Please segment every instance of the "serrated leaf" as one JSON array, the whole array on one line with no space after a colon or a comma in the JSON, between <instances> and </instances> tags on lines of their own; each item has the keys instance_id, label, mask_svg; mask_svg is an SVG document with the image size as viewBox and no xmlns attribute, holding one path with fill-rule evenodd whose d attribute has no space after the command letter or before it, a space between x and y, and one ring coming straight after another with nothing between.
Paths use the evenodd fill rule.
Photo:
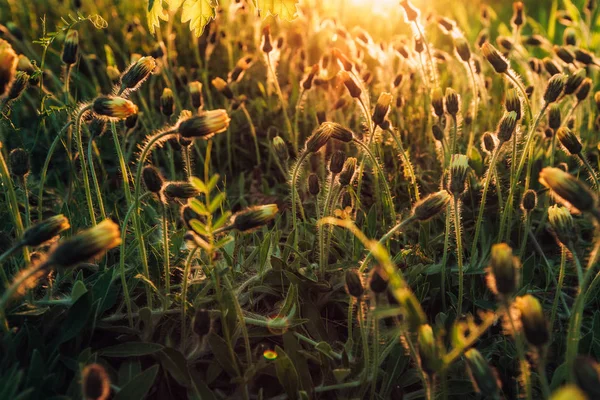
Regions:
<instances>
[{"instance_id":1,"label":"serrated leaf","mask_svg":"<svg viewBox=\"0 0 600 400\"><path fill-rule=\"evenodd\" d=\"M147 12L148 24L149 30L151 34L155 34L155 29L160 26L160 20L168 21L168 15L167 11L163 8L162 4L162 0L148 0L148 7Z\"/></svg>"},{"instance_id":2,"label":"serrated leaf","mask_svg":"<svg viewBox=\"0 0 600 400\"><path fill-rule=\"evenodd\" d=\"M283 19L289 21L293 20L296 17L298 0L256 0L256 6L260 14L265 18L269 16L269 15L278 16Z\"/></svg>"},{"instance_id":3,"label":"serrated leaf","mask_svg":"<svg viewBox=\"0 0 600 400\"><path fill-rule=\"evenodd\" d=\"M216 18L216 10L217 4L216 0L186 0L183 4L181 21L184 23L189 22L191 31L198 37L202 34L206 25L212 20Z\"/></svg>"}]
</instances>

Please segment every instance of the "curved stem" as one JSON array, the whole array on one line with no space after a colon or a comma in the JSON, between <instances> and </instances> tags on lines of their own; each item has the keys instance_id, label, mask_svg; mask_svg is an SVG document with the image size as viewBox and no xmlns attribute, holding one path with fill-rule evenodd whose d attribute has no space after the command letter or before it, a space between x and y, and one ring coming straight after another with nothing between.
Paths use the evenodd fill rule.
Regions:
<instances>
[{"instance_id":1,"label":"curved stem","mask_svg":"<svg viewBox=\"0 0 600 400\"><path fill-rule=\"evenodd\" d=\"M95 170L93 162L93 155L92 151L93 147L93 138L90 138L87 149L89 168L90 166L90 172L95 189L98 201L98 203L102 219L106 219L106 215L100 188Z\"/></svg>"},{"instance_id":2,"label":"curved stem","mask_svg":"<svg viewBox=\"0 0 600 400\"><path fill-rule=\"evenodd\" d=\"M325 227L321 224L318 228L319 244L319 249L320 271L322 276L324 276L326 268L325 266L328 260L328 248L325 247ZM325 201L323 212L323 217L328 216L330 211L329 207L334 189L336 174L332 173L330 179L329 186L327 194ZM317 208L318 206L318 198L317 200Z\"/></svg>"},{"instance_id":3,"label":"curved stem","mask_svg":"<svg viewBox=\"0 0 600 400\"><path fill-rule=\"evenodd\" d=\"M170 260L169 239L167 209L166 205L160 200L162 207L163 241L163 250L164 258L163 262L164 266L165 288L167 297L170 293Z\"/></svg>"},{"instance_id":4,"label":"curved stem","mask_svg":"<svg viewBox=\"0 0 600 400\"><path fill-rule=\"evenodd\" d=\"M476 127L476 123L479 110L479 92L473 68L470 62L467 62L468 66L469 74L471 79L474 105L473 106L473 115L472 117L473 121L472 126L470 130L469 139L467 149L467 155L469 155L474 142L474 139Z\"/></svg>"},{"instance_id":5,"label":"curved stem","mask_svg":"<svg viewBox=\"0 0 600 400\"><path fill-rule=\"evenodd\" d=\"M85 159L85 154L83 149L83 145L81 131L81 120L83 116L86 112L90 111L92 107L91 105L87 105L79 111L76 117L75 124L75 139L77 143L79 156L83 178L85 193L91 222L94 227L97 224L95 216L88 175L87 166Z\"/></svg>"},{"instance_id":6,"label":"curved stem","mask_svg":"<svg viewBox=\"0 0 600 400\"><path fill-rule=\"evenodd\" d=\"M464 295L464 277L463 254L462 241L460 219L459 199L456 195L454 198L454 223L457 249L456 254L458 267L459 279L458 305L457 310L457 315L459 319L462 314L462 303Z\"/></svg>"},{"instance_id":7,"label":"curved stem","mask_svg":"<svg viewBox=\"0 0 600 400\"><path fill-rule=\"evenodd\" d=\"M260 150L257 135L257 133L250 115L244 103L243 105L243 102L240 108L241 108L247 120L252 137L254 142L256 159L258 164L261 165L261 161Z\"/></svg>"},{"instance_id":8,"label":"curved stem","mask_svg":"<svg viewBox=\"0 0 600 400\"><path fill-rule=\"evenodd\" d=\"M294 243L295 247L297 245L298 235L297 228L296 203L298 195L297 190L297 180L299 172L302 164L309 154L305 149L300 156L297 163L294 166L292 171L291 184L292 210L292 219L293 227Z\"/></svg>"},{"instance_id":9,"label":"curved stem","mask_svg":"<svg viewBox=\"0 0 600 400\"><path fill-rule=\"evenodd\" d=\"M379 245L383 246L396 232L400 231L411 223L415 221L415 216L411 215L390 229L379 241ZM359 273L364 272L367 266L369 261L373 258L373 252L369 250L369 252L361 264L359 268Z\"/></svg>"},{"instance_id":10,"label":"curved stem","mask_svg":"<svg viewBox=\"0 0 600 400\"><path fill-rule=\"evenodd\" d=\"M600 191L600 184L599 184L597 176L589 162L583 153L580 153L576 156L578 156L588 171L590 175L594 182L597 191Z\"/></svg>"},{"instance_id":11,"label":"curved stem","mask_svg":"<svg viewBox=\"0 0 600 400\"><path fill-rule=\"evenodd\" d=\"M424 43L428 58L428 61L430 65L431 71L431 77L436 87L438 85L437 74L435 68L435 66L431 52L429 44L422 30L419 22L418 21L414 21L414 25L415 25L423 43Z\"/></svg>"}]
</instances>

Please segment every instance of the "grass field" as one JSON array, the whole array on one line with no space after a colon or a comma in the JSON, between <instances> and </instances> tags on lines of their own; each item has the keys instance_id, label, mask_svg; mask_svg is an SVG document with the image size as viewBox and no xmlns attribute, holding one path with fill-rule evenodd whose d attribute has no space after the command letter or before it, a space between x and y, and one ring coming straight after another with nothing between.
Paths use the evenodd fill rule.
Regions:
<instances>
[{"instance_id":1,"label":"grass field","mask_svg":"<svg viewBox=\"0 0 600 400\"><path fill-rule=\"evenodd\" d=\"M142 0L0 0L0 400L51 399L548 399L600 399L600 184L600 115L598 6L594 0L491 1L475 0L299 0Z\"/></svg>"}]
</instances>

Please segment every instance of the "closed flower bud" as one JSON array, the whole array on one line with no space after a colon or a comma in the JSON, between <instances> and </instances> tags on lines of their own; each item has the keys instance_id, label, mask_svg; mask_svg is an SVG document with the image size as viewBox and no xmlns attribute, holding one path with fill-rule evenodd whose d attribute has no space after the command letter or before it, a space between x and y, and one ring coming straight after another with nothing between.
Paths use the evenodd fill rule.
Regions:
<instances>
[{"instance_id":1,"label":"closed flower bud","mask_svg":"<svg viewBox=\"0 0 600 400\"><path fill-rule=\"evenodd\" d=\"M7 96L7 101L13 101L18 99L27 87L28 83L29 83L30 77L27 73L22 71L17 71L15 76L10 85Z\"/></svg>"},{"instance_id":2,"label":"closed flower bud","mask_svg":"<svg viewBox=\"0 0 600 400\"><path fill-rule=\"evenodd\" d=\"M550 190L555 197L566 206L571 208L577 212L594 212L597 205L597 197L586 184L564 171L558 168L545 167L540 173L539 181Z\"/></svg>"},{"instance_id":3,"label":"closed flower bud","mask_svg":"<svg viewBox=\"0 0 600 400\"><path fill-rule=\"evenodd\" d=\"M572 63L575 59L575 55L571 50L566 47L562 46L558 46L554 45L553 49L557 56L564 62L568 64Z\"/></svg>"},{"instance_id":4,"label":"closed flower bud","mask_svg":"<svg viewBox=\"0 0 600 400\"><path fill-rule=\"evenodd\" d=\"M522 2L518 1L513 3L513 16L511 22L514 26L519 27L520 27L524 24L525 20L524 11L524 6Z\"/></svg>"},{"instance_id":5,"label":"closed flower bud","mask_svg":"<svg viewBox=\"0 0 600 400\"><path fill-rule=\"evenodd\" d=\"M548 208L548 220L556 240L568 248L571 248L573 241L576 237L576 232L573 218L568 208L562 206L554 205Z\"/></svg>"},{"instance_id":6,"label":"closed flower bud","mask_svg":"<svg viewBox=\"0 0 600 400\"><path fill-rule=\"evenodd\" d=\"M584 391L582 391L579 387L574 384L568 384L554 391L551 396L549 400L591 400Z\"/></svg>"},{"instance_id":7,"label":"closed flower bud","mask_svg":"<svg viewBox=\"0 0 600 400\"><path fill-rule=\"evenodd\" d=\"M404 320L411 332L417 331L422 324L426 323L426 317L420 303L413 293L406 288L395 290L394 294L398 302L402 309Z\"/></svg>"},{"instance_id":8,"label":"closed flower bud","mask_svg":"<svg viewBox=\"0 0 600 400\"><path fill-rule=\"evenodd\" d=\"M196 309L192 322L192 330L195 334L201 338L210 333L212 325L212 321L209 310L204 309Z\"/></svg>"},{"instance_id":9,"label":"closed flower bud","mask_svg":"<svg viewBox=\"0 0 600 400\"><path fill-rule=\"evenodd\" d=\"M544 67L550 76L552 76L557 75L561 73L561 69L560 68L551 58L547 57L546 57L542 60Z\"/></svg>"},{"instance_id":10,"label":"closed flower bud","mask_svg":"<svg viewBox=\"0 0 600 400\"><path fill-rule=\"evenodd\" d=\"M492 66L497 73L502 74L508 71L509 66L508 62L500 53L495 47L488 42L485 42L481 48L482 54L486 59Z\"/></svg>"},{"instance_id":11,"label":"closed flower bud","mask_svg":"<svg viewBox=\"0 0 600 400\"><path fill-rule=\"evenodd\" d=\"M470 61L471 57L471 51L469 45L467 41L463 36L460 36L454 39L454 45L456 52L462 61L467 62L467 63Z\"/></svg>"},{"instance_id":12,"label":"closed flower bud","mask_svg":"<svg viewBox=\"0 0 600 400\"><path fill-rule=\"evenodd\" d=\"M563 34L563 42L565 46L576 46L577 44L577 36L576 31L572 28L570 27L566 29L565 30Z\"/></svg>"},{"instance_id":13,"label":"closed flower bud","mask_svg":"<svg viewBox=\"0 0 600 400\"><path fill-rule=\"evenodd\" d=\"M491 291L500 296L507 297L515 293L519 285L519 275L518 271L520 267L520 263L518 258L513 256L513 252L511 247L504 243L492 245L491 251L490 264L488 268L488 285Z\"/></svg>"},{"instance_id":14,"label":"closed flower bud","mask_svg":"<svg viewBox=\"0 0 600 400\"><path fill-rule=\"evenodd\" d=\"M49 264L60 268L66 268L73 267L82 262L100 257L109 250L119 245L121 241L119 226L111 220L108 219L101 222L96 226L83 231L60 243L49 256L48 261Z\"/></svg>"},{"instance_id":15,"label":"closed flower bud","mask_svg":"<svg viewBox=\"0 0 600 400\"><path fill-rule=\"evenodd\" d=\"M348 57L344 54L339 50L339 49L335 48L331 51L334 57L335 58L342 69L349 72L353 69L353 64Z\"/></svg>"},{"instance_id":16,"label":"closed flower bud","mask_svg":"<svg viewBox=\"0 0 600 400\"><path fill-rule=\"evenodd\" d=\"M540 60L536 58L531 58L528 63L532 71L536 73L537 74L541 74L543 70L544 66L543 62Z\"/></svg>"},{"instance_id":17,"label":"closed flower bud","mask_svg":"<svg viewBox=\"0 0 600 400\"><path fill-rule=\"evenodd\" d=\"M340 150L334 152L331 157L329 167L330 172L333 174L339 174L342 170L345 162L346 156L345 152Z\"/></svg>"},{"instance_id":18,"label":"closed flower bud","mask_svg":"<svg viewBox=\"0 0 600 400\"><path fill-rule=\"evenodd\" d=\"M351 184L353 180L356 169L357 163L357 159L353 157L347 158L341 171L338 179L341 186L347 186Z\"/></svg>"},{"instance_id":19,"label":"closed flower bud","mask_svg":"<svg viewBox=\"0 0 600 400\"><path fill-rule=\"evenodd\" d=\"M349 129L345 127L338 123L332 122L324 122L321 126L322 129L328 130L331 138L345 143L349 143L353 140L354 136L353 132Z\"/></svg>"},{"instance_id":20,"label":"closed flower bud","mask_svg":"<svg viewBox=\"0 0 600 400\"><path fill-rule=\"evenodd\" d=\"M174 199L186 199L193 198L199 196L201 192L192 183L183 181L184 182L169 182L165 184L162 188L163 193L167 198Z\"/></svg>"},{"instance_id":21,"label":"closed flower bud","mask_svg":"<svg viewBox=\"0 0 600 400\"><path fill-rule=\"evenodd\" d=\"M579 87L579 88L576 93L576 97L579 102L581 102L585 100L588 96L592 88L593 83L591 79L590 78L586 78Z\"/></svg>"},{"instance_id":22,"label":"closed flower bud","mask_svg":"<svg viewBox=\"0 0 600 400\"><path fill-rule=\"evenodd\" d=\"M449 33L454 30L455 26L455 22L447 18L438 15L437 20L438 24L445 30Z\"/></svg>"},{"instance_id":23,"label":"closed flower bud","mask_svg":"<svg viewBox=\"0 0 600 400\"><path fill-rule=\"evenodd\" d=\"M9 162L10 170L15 176L22 177L28 174L30 170L30 165L29 154L23 148L18 148L11 151L9 155Z\"/></svg>"},{"instance_id":24,"label":"closed flower bud","mask_svg":"<svg viewBox=\"0 0 600 400\"><path fill-rule=\"evenodd\" d=\"M403 80L403 76L402 74L398 74L394 79L393 84L393 86L397 88L401 84Z\"/></svg>"},{"instance_id":25,"label":"closed flower bud","mask_svg":"<svg viewBox=\"0 0 600 400\"><path fill-rule=\"evenodd\" d=\"M449 185L450 191L454 196L458 196L464 193L467 174L469 170L468 157L465 155L454 154L451 158L450 165L450 181Z\"/></svg>"},{"instance_id":26,"label":"closed flower bud","mask_svg":"<svg viewBox=\"0 0 600 400\"><path fill-rule=\"evenodd\" d=\"M418 334L418 347L422 370L430 376L434 375L440 368L442 363L433 331L432 327L428 324L424 324L419 327Z\"/></svg>"},{"instance_id":27,"label":"closed flower bud","mask_svg":"<svg viewBox=\"0 0 600 400\"><path fill-rule=\"evenodd\" d=\"M320 193L320 188L319 179L317 175L313 173L311 173L308 178L308 190L311 195L316 196Z\"/></svg>"},{"instance_id":28,"label":"closed flower bud","mask_svg":"<svg viewBox=\"0 0 600 400\"><path fill-rule=\"evenodd\" d=\"M413 210L413 214L416 219L421 222L427 221L445 210L447 205L451 198L451 195L445 190L441 190L441 191L431 194L414 205Z\"/></svg>"},{"instance_id":29,"label":"closed flower bud","mask_svg":"<svg viewBox=\"0 0 600 400\"><path fill-rule=\"evenodd\" d=\"M345 86L350 94L352 98L360 98L362 91L360 88L350 75L345 71L340 71L339 76Z\"/></svg>"},{"instance_id":30,"label":"closed flower bud","mask_svg":"<svg viewBox=\"0 0 600 400\"><path fill-rule=\"evenodd\" d=\"M201 216L197 213L188 205L184 205L180 210L180 214L181 220L185 225L188 229L193 230L192 225L191 227L190 221L201 218Z\"/></svg>"},{"instance_id":31,"label":"closed flower bud","mask_svg":"<svg viewBox=\"0 0 600 400\"><path fill-rule=\"evenodd\" d=\"M414 46L415 52L420 54L421 53L424 51L424 43L421 37L419 36L414 38Z\"/></svg>"},{"instance_id":32,"label":"closed flower bud","mask_svg":"<svg viewBox=\"0 0 600 400\"><path fill-rule=\"evenodd\" d=\"M202 85L199 81L193 81L188 84L188 88L190 95L192 103L192 105L195 109L199 109L203 106Z\"/></svg>"},{"instance_id":33,"label":"closed flower bud","mask_svg":"<svg viewBox=\"0 0 600 400\"><path fill-rule=\"evenodd\" d=\"M160 173L155 167L151 166L145 166L142 171L142 177L144 184L149 191L153 193L159 193L163 187L164 181L163 177Z\"/></svg>"},{"instance_id":34,"label":"closed flower bud","mask_svg":"<svg viewBox=\"0 0 600 400\"><path fill-rule=\"evenodd\" d=\"M0 38L0 97L4 94L10 82L12 81L17 69L18 57L16 53L8 42Z\"/></svg>"},{"instance_id":35,"label":"closed flower bud","mask_svg":"<svg viewBox=\"0 0 600 400\"><path fill-rule=\"evenodd\" d=\"M315 153L319 151L323 146L325 146L331 137L331 129L327 125L323 124L315 130L312 134L307 140L305 146L307 153Z\"/></svg>"},{"instance_id":36,"label":"closed flower bud","mask_svg":"<svg viewBox=\"0 0 600 400\"><path fill-rule=\"evenodd\" d=\"M234 94L232 90L226 81L219 77L212 79L212 85L221 93L228 99L231 100L234 98Z\"/></svg>"},{"instance_id":37,"label":"closed flower bud","mask_svg":"<svg viewBox=\"0 0 600 400\"><path fill-rule=\"evenodd\" d=\"M346 292L351 296L356 298L360 298L363 294L364 290L361 277L356 269L348 269L345 274L345 282Z\"/></svg>"},{"instance_id":38,"label":"closed flower bud","mask_svg":"<svg viewBox=\"0 0 600 400\"><path fill-rule=\"evenodd\" d=\"M556 134L560 142L567 152L571 155L577 155L581 154L582 148L583 148L581 143L575 134L568 127L562 127L557 130Z\"/></svg>"},{"instance_id":39,"label":"closed flower bud","mask_svg":"<svg viewBox=\"0 0 600 400\"><path fill-rule=\"evenodd\" d=\"M436 116L441 117L444 115L444 97L441 88L437 87L433 90L432 95L432 106L436 115Z\"/></svg>"},{"instance_id":40,"label":"closed flower bud","mask_svg":"<svg viewBox=\"0 0 600 400\"><path fill-rule=\"evenodd\" d=\"M534 35L527 36L523 39L523 43L526 45L531 46L540 46L547 41L545 39L543 36L534 34Z\"/></svg>"},{"instance_id":41,"label":"closed flower bud","mask_svg":"<svg viewBox=\"0 0 600 400\"><path fill-rule=\"evenodd\" d=\"M374 293L382 293L387 290L389 277L383 268L379 266L374 267L369 274L369 286L370 290Z\"/></svg>"},{"instance_id":42,"label":"closed flower bud","mask_svg":"<svg viewBox=\"0 0 600 400\"><path fill-rule=\"evenodd\" d=\"M544 95L544 99L547 104L550 104L554 102L559 98L563 91L565 86L566 79L563 74L558 74L553 76L552 76L548 82Z\"/></svg>"},{"instance_id":43,"label":"closed flower bud","mask_svg":"<svg viewBox=\"0 0 600 400\"><path fill-rule=\"evenodd\" d=\"M415 7L407 0L401 0L400 4L403 9L405 13L405 17L407 22L416 22L419 16L419 10Z\"/></svg>"},{"instance_id":44,"label":"closed flower bud","mask_svg":"<svg viewBox=\"0 0 600 400\"><path fill-rule=\"evenodd\" d=\"M110 392L110 380L103 366L99 364L90 364L85 367L82 372L82 376L83 396L85 400L105 400L109 398Z\"/></svg>"},{"instance_id":45,"label":"closed flower bud","mask_svg":"<svg viewBox=\"0 0 600 400\"><path fill-rule=\"evenodd\" d=\"M138 110L137 106L129 100L120 97L108 96L100 96L94 100L92 107L93 110L96 115L113 119L125 119L134 114L137 114Z\"/></svg>"},{"instance_id":46,"label":"closed flower bud","mask_svg":"<svg viewBox=\"0 0 600 400\"><path fill-rule=\"evenodd\" d=\"M525 295L516 299L515 306L519 311L521 316L521 323L524 335L530 345L537 347L541 347L548 343L550 336L547 323L544 314L543 309L539 301L531 295Z\"/></svg>"},{"instance_id":47,"label":"closed flower bud","mask_svg":"<svg viewBox=\"0 0 600 400\"><path fill-rule=\"evenodd\" d=\"M161 111L165 116L169 117L173 114L174 110L174 96L172 90L168 88L165 88L162 93L160 99Z\"/></svg>"},{"instance_id":48,"label":"closed flower bud","mask_svg":"<svg viewBox=\"0 0 600 400\"><path fill-rule=\"evenodd\" d=\"M314 64L311 69L311 70L307 75L302 84L304 90L310 90L314 79L319 70L319 64Z\"/></svg>"},{"instance_id":49,"label":"closed flower bud","mask_svg":"<svg viewBox=\"0 0 600 400\"><path fill-rule=\"evenodd\" d=\"M266 25L262 30L262 43L261 48L264 53L268 54L273 51L273 46L271 40L270 30L270 26Z\"/></svg>"},{"instance_id":50,"label":"closed flower bud","mask_svg":"<svg viewBox=\"0 0 600 400\"><path fill-rule=\"evenodd\" d=\"M451 88L447 88L444 101L446 109L449 114L454 117L458 114L460 107L460 97L456 91Z\"/></svg>"},{"instance_id":51,"label":"closed flower bud","mask_svg":"<svg viewBox=\"0 0 600 400\"><path fill-rule=\"evenodd\" d=\"M277 156L280 161L284 163L288 161L289 157L289 153L288 148L284 141L280 136L277 136L273 138L272 143L272 147L274 152Z\"/></svg>"},{"instance_id":52,"label":"closed flower bud","mask_svg":"<svg viewBox=\"0 0 600 400\"><path fill-rule=\"evenodd\" d=\"M516 89L510 89L506 96L505 103L505 107L507 112L511 112L511 111L516 113L516 121L520 120L522 117L522 107L521 100Z\"/></svg>"},{"instance_id":53,"label":"closed flower bud","mask_svg":"<svg viewBox=\"0 0 600 400\"><path fill-rule=\"evenodd\" d=\"M498 144L498 140L496 136L490 132L486 132L482 137L482 148L486 153L491 154L493 153L496 148Z\"/></svg>"},{"instance_id":54,"label":"closed flower bud","mask_svg":"<svg viewBox=\"0 0 600 400\"><path fill-rule=\"evenodd\" d=\"M444 140L444 132L441 127L437 124L434 124L432 127L432 133L435 139L436 140L440 142Z\"/></svg>"},{"instance_id":55,"label":"closed flower bud","mask_svg":"<svg viewBox=\"0 0 600 400\"><path fill-rule=\"evenodd\" d=\"M372 121L377 125L381 127L382 126L389 111L392 99L392 95L390 93L384 92L379 97L374 110L372 117Z\"/></svg>"},{"instance_id":56,"label":"closed flower bud","mask_svg":"<svg viewBox=\"0 0 600 400\"><path fill-rule=\"evenodd\" d=\"M582 391L586 393L589 399L596 399L600 398L600 365L589 356L577 356L573 365L573 374L577 385Z\"/></svg>"},{"instance_id":57,"label":"closed flower bud","mask_svg":"<svg viewBox=\"0 0 600 400\"><path fill-rule=\"evenodd\" d=\"M531 189L528 189L523 195L521 203L521 207L523 211L528 213L532 211L536 208L537 204L537 195L535 191Z\"/></svg>"},{"instance_id":58,"label":"closed flower bud","mask_svg":"<svg viewBox=\"0 0 600 400\"><path fill-rule=\"evenodd\" d=\"M228 229L233 229L242 232L249 232L262 226L275 219L278 212L278 206L275 204L267 204L269 205L254 206L237 213L232 217L232 221L228 227Z\"/></svg>"},{"instance_id":59,"label":"closed flower bud","mask_svg":"<svg viewBox=\"0 0 600 400\"><path fill-rule=\"evenodd\" d=\"M62 59L63 63L70 66L77 62L79 46L79 38L78 31L74 30L70 30L67 34L65 40L62 53Z\"/></svg>"},{"instance_id":60,"label":"closed flower bud","mask_svg":"<svg viewBox=\"0 0 600 400\"><path fill-rule=\"evenodd\" d=\"M353 206L352 197L349 192L345 191L343 195L342 194L341 206L344 211L347 207L348 208L352 209Z\"/></svg>"},{"instance_id":61,"label":"closed flower bud","mask_svg":"<svg viewBox=\"0 0 600 400\"><path fill-rule=\"evenodd\" d=\"M150 75L156 67L156 62L154 58L149 56L139 58L139 59L131 64L127 70L121 75L121 90L136 90Z\"/></svg>"},{"instance_id":62,"label":"closed flower bud","mask_svg":"<svg viewBox=\"0 0 600 400\"><path fill-rule=\"evenodd\" d=\"M185 120L180 123L178 128L179 134L185 138L191 139L196 138L201 138L208 139L219 133L226 131L229 126L230 119L225 109L218 109L217 110L205 111L198 115Z\"/></svg>"},{"instance_id":63,"label":"closed flower bud","mask_svg":"<svg viewBox=\"0 0 600 400\"><path fill-rule=\"evenodd\" d=\"M549 108L548 113L548 121L549 127L553 129L554 130L556 130L560 128L562 123L562 119L560 107L556 104L552 104Z\"/></svg>"},{"instance_id":64,"label":"closed flower bud","mask_svg":"<svg viewBox=\"0 0 600 400\"><path fill-rule=\"evenodd\" d=\"M474 387L478 393L482 393L491 398L497 397L500 387L500 383L493 368L489 364L477 349L472 348L465 352L465 357L469 370L471 379Z\"/></svg>"},{"instance_id":65,"label":"closed flower bud","mask_svg":"<svg viewBox=\"0 0 600 400\"><path fill-rule=\"evenodd\" d=\"M595 62L593 54L585 50L578 48L576 48L574 52L575 54L576 60L586 65L594 64Z\"/></svg>"},{"instance_id":66,"label":"closed flower bud","mask_svg":"<svg viewBox=\"0 0 600 400\"><path fill-rule=\"evenodd\" d=\"M569 76L566 81L564 91L564 95L570 95L576 92L576 91L581 85L586 77L587 73L585 69L582 68L577 71Z\"/></svg>"},{"instance_id":67,"label":"closed flower bud","mask_svg":"<svg viewBox=\"0 0 600 400\"><path fill-rule=\"evenodd\" d=\"M39 222L28 229L23 233L23 237L21 239L21 243L25 246L35 247L49 241L62 232L70 228L69 220L64 215L60 214Z\"/></svg>"},{"instance_id":68,"label":"closed flower bud","mask_svg":"<svg viewBox=\"0 0 600 400\"><path fill-rule=\"evenodd\" d=\"M497 130L497 136L501 144L510 141L516 129L517 123L517 115L513 110L504 115L500 121Z\"/></svg>"}]
</instances>

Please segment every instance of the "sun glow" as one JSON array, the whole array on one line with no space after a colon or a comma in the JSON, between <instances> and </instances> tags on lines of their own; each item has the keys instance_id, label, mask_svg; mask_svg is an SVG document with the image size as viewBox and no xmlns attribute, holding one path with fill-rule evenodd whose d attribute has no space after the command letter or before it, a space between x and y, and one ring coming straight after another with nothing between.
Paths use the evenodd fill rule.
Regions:
<instances>
[{"instance_id":1,"label":"sun glow","mask_svg":"<svg viewBox=\"0 0 600 400\"><path fill-rule=\"evenodd\" d=\"M395 9L399 9L400 5L400 0L347 0L350 5L358 7L368 7L375 13L380 14L384 14L390 11Z\"/></svg>"}]
</instances>

